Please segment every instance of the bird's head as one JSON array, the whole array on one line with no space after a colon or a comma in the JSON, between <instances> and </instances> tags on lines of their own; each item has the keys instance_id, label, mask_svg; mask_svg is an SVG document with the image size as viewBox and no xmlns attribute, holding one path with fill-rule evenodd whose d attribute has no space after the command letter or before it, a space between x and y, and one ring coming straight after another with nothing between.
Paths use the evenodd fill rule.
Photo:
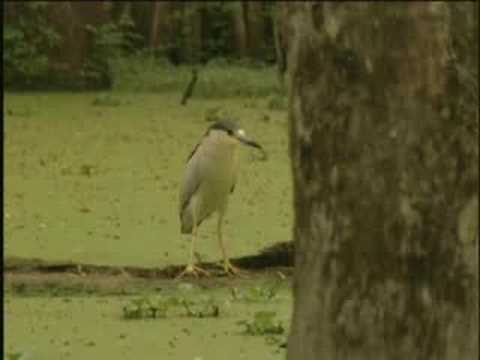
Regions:
<instances>
[{"instance_id":1,"label":"bird's head","mask_svg":"<svg viewBox=\"0 0 480 360\"><path fill-rule=\"evenodd\" d=\"M247 136L245 131L241 128L234 122L229 120L220 120L212 125L208 130L208 134L212 133L219 137L221 137L222 141L226 141L235 144L242 144L257 148L263 152L262 146L252 139Z\"/></svg>"}]
</instances>

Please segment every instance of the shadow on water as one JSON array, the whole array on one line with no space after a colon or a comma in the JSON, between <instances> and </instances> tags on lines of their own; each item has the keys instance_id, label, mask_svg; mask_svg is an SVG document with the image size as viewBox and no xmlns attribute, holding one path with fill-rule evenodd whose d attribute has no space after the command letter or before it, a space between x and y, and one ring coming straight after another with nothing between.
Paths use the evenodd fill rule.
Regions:
<instances>
[{"instance_id":1,"label":"shadow on water","mask_svg":"<svg viewBox=\"0 0 480 360\"><path fill-rule=\"evenodd\" d=\"M85 264L70 262L53 262L32 258L26 258L10 257L5 259L4 268L4 273L8 274L23 273L75 273L103 275L113 275L124 274L135 277L144 278L173 279L184 269L185 264L167 266L163 268L151 268L131 266L126 267ZM289 275L292 271L294 254L292 242L281 242L264 249L258 254L240 257L231 259L232 263L251 273L269 273L281 271L282 274ZM198 264L216 277L221 277L226 276L217 262L203 262Z\"/></svg>"}]
</instances>

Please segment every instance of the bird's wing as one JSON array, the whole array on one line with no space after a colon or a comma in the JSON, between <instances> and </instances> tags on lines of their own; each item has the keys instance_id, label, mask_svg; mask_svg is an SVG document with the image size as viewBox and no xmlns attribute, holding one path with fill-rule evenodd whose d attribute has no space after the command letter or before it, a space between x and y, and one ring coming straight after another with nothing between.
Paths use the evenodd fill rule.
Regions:
<instances>
[{"instance_id":1,"label":"bird's wing","mask_svg":"<svg viewBox=\"0 0 480 360\"><path fill-rule=\"evenodd\" d=\"M198 142L190 154L187 159L187 164L196 152L201 142L202 141Z\"/></svg>"},{"instance_id":2,"label":"bird's wing","mask_svg":"<svg viewBox=\"0 0 480 360\"><path fill-rule=\"evenodd\" d=\"M238 173L238 167L236 166L234 166L234 176L233 176L231 185L230 189L230 193L233 193L235 189L238 176L237 171ZM238 155L236 155L233 160L236 164L238 161Z\"/></svg>"},{"instance_id":3,"label":"bird's wing","mask_svg":"<svg viewBox=\"0 0 480 360\"><path fill-rule=\"evenodd\" d=\"M180 195L180 215L189 203L190 199L197 190L200 185L202 177L200 174L200 168L196 162L192 161L197 149L199 144L198 144L190 155L186 165L185 174L182 185Z\"/></svg>"},{"instance_id":4,"label":"bird's wing","mask_svg":"<svg viewBox=\"0 0 480 360\"><path fill-rule=\"evenodd\" d=\"M198 149L199 146L208 134L208 129L207 131L200 140L195 146L191 153L190 154L187 159L187 164L190 160L194 155Z\"/></svg>"}]
</instances>

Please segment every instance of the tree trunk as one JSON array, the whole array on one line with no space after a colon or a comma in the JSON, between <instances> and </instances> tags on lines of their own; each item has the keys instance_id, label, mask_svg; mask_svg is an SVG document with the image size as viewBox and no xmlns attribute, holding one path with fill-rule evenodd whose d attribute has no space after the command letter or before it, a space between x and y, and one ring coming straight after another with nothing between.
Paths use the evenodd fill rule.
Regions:
<instances>
[{"instance_id":1,"label":"tree trunk","mask_svg":"<svg viewBox=\"0 0 480 360\"><path fill-rule=\"evenodd\" d=\"M150 43L149 45L151 49L161 48L164 49L169 49L177 45L175 42L179 42L178 37L178 26L175 18L180 11L176 6L179 5L169 1L170 2L162 1L155 1L152 5L152 18L150 38Z\"/></svg>"},{"instance_id":2,"label":"tree trunk","mask_svg":"<svg viewBox=\"0 0 480 360\"><path fill-rule=\"evenodd\" d=\"M407 2L395 4L379 2L282 3L293 33L288 45L290 145L294 183L295 220L294 225L295 252L294 309L287 358L307 360L332 359L478 359L478 257L478 217L478 110L464 110L468 97L451 68L450 38L451 32L448 5L440 2ZM478 61L478 48L470 53Z\"/></svg>"},{"instance_id":3,"label":"tree trunk","mask_svg":"<svg viewBox=\"0 0 480 360\"><path fill-rule=\"evenodd\" d=\"M89 55L89 49L91 45L88 32L85 25L91 25L95 26L106 23L110 20L110 15L105 8L105 4L100 1L93 1L86 3L67 1L55 3L55 2L50 3L49 19L61 36L61 41L59 45L52 53L52 58L53 66L59 66L59 71L64 71L76 76L85 64Z\"/></svg>"},{"instance_id":4,"label":"tree trunk","mask_svg":"<svg viewBox=\"0 0 480 360\"><path fill-rule=\"evenodd\" d=\"M150 46L157 47L159 42L161 42L160 38L161 30L161 23L165 15L162 14L163 7L168 6L170 2L134 1L130 9L130 14L135 25L135 30L142 36L145 41L145 46L152 47ZM153 29L156 25L157 29ZM154 19L156 15L158 17ZM154 26L155 19L156 21Z\"/></svg>"},{"instance_id":5,"label":"tree trunk","mask_svg":"<svg viewBox=\"0 0 480 360\"><path fill-rule=\"evenodd\" d=\"M232 2L232 13L233 17L234 29L236 44L236 48L240 57L247 57L247 35L245 11L245 3L238 1Z\"/></svg>"},{"instance_id":6,"label":"tree trunk","mask_svg":"<svg viewBox=\"0 0 480 360\"><path fill-rule=\"evenodd\" d=\"M289 26L287 25L285 11L288 8L281 2L277 2L274 6L272 14L273 22L273 33L276 59L277 71L279 82L283 87L285 81L284 77L287 69L287 55L286 51L288 46L287 45L287 35L291 31L285 27Z\"/></svg>"},{"instance_id":7,"label":"tree trunk","mask_svg":"<svg viewBox=\"0 0 480 360\"><path fill-rule=\"evenodd\" d=\"M159 22L161 14L160 15L161 3L157 1L154 1L152 5L153 6L152 11L152 19L150 37L149 46L152 50L156 47L158 34Z\"/></svg>"},{"instance_id":8,"label":"tree trunk","mask_svg":"<svg viewBox=\"0 0 480 360\"><path fill-rule=\"evenodd\" d=\"M202 6L205 5L201 2L186 2L183 15L183 25L185 38L184 57L187 62L192 63L197 63L200 61L202 49Z\"/></svg>"},{"instance_id":9,"label":"tree trunk","mask_svg":"<svg viewBox=\"0 0 480 360\"><path fill-rule=\"evenodd\" d=\"M265 44L264 23L263 4L259 1L249 1L245 3L247 11L247 31L248 45L249 55L254 59L258 59L262 57L262 52Z\"/></svg>"}]
</instances>

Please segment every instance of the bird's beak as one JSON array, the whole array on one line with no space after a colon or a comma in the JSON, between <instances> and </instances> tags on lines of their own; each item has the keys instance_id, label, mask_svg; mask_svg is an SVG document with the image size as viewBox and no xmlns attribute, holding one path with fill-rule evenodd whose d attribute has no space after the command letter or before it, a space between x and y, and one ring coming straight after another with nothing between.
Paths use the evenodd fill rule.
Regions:
<instances>
[{"instance_id":1,"label":"bird's beak","mask_svg":"<svg viewBox=\"0 0 480 360\"><path fill-rule=\"evenodd\" d=\"M243 131L239 131L238 133L237 131L236 137L239 141L246 145L259 149L263 154L264 159L266 159L267 156L265 151L261 145L255 141L247 137Z\"/></svg>"},{"instance_id":2,"label":"bird's beak","mask_svg":"<svg viewBox=\"0 0 480 360\"><path fill-rule=\"evenodd\" d=\"M252 139L248 138L243 130L240 130L236 132L235 137L241 142L246 145L254 147L258 149L262 149L261 145L260 145Z\"/></svg>"},{"instance_id":3,"label":"bird's beak","mask_svg":"<svg viewBox=\"0 0 480 360\"><path fill-rule=\"evenodd\" d=\"M239 137L238 139L243 143L246 145L254 147L261 150L263 149L261 145L254 141L250 139L243 137Z\"/></svg>"}]
</instances>

